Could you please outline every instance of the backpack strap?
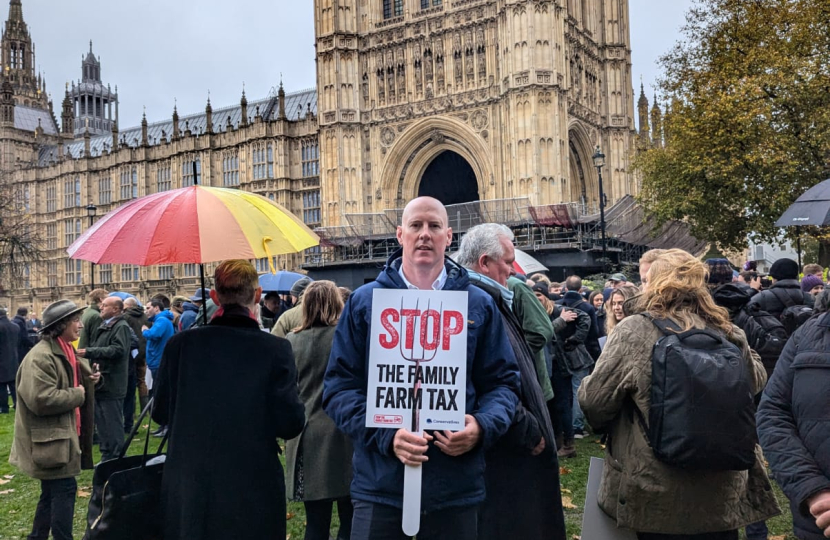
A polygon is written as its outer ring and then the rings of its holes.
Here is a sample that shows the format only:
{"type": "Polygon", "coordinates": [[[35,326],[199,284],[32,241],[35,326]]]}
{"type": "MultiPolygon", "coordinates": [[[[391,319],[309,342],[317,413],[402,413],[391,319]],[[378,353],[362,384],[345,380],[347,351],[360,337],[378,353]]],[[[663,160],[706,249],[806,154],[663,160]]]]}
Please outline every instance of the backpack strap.
{"type": "MultiPolygon", "coordinates": [[[[786,308],[793,307],[798,305],[792,298],[789,294],[779,289],[773,287],[769,289],[772,293],[786,308]]],[[[803,295],[802,297],[802,303],[803,301],[803,295]]]]}
{"type": "Polygon", "coordinates": [[[677,335],[683,332],[681,327],[669,319],[656,319],[651,313],[645,312],[640,314],[652,322],[657,329],[664,335],[677,335]]]}

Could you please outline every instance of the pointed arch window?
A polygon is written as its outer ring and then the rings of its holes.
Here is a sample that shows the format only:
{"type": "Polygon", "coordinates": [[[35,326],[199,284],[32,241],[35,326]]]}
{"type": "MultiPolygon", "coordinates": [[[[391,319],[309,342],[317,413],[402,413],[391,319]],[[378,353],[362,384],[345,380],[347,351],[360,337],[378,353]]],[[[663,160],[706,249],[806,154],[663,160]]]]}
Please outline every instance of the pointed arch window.
{"type": "Polygon", "coordinates": [[[383,19],[389,19],[394,17],[398,17],[403,15],[403,0],[383,0],[383,19]]]}

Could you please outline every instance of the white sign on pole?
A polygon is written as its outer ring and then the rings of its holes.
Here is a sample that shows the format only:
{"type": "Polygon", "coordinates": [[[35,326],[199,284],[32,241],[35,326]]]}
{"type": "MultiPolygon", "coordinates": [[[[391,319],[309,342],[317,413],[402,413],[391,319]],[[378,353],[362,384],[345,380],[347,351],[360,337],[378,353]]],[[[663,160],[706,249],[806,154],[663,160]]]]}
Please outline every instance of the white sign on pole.
{"type": "MultiPolygon", "coordinates": [[[[465,425],[467,336],[467,292],[443,291],[376,289],[373,293],[367,393],[366,427],[404,429],[420,434],[423,429],[461,431],[465,425]]],[[[402,528],[405,535],[414,536],[418,533],[420,524],[422,466],[406,465],[404,472],[402,528]]]]}
{"type": "Polygon", "coordinates": [[[367,394],[366,426],[374,428],[404,428],[416,434],[425,429],[459,431],[465,424],[467,324],[467,293],[459,291],[443,291],[376,289],[373,294],[367,394]]]}

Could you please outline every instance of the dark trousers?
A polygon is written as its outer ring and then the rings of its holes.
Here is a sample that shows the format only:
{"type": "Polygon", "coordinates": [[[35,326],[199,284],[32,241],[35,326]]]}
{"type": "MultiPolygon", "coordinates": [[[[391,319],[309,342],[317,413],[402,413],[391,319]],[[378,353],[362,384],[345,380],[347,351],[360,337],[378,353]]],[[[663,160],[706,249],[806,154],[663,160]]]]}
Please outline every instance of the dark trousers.
{"type": "MultiPolygon", "coordinates": [[[[395,507],[363,501],[353,501],[354,511],[351,540],[407,540],[412,537],[406,536],[401,529],[402,517],[402,510],[395,507]]],[[[477,536],[478,506],[456,507],[421,514],[420,529],[417,535],[417,540],[475,540],[477,536]]]]}
{"type": "Polygon", "coordinates": [[[637,533],[638,539],[641,540],[737,540],[739,537],[737,530],[720,532],[686,535],[663,534],[655,533],[637,533]]]}
{"type": "Polygon", "coordinates": [[[0,413],[9,413],[8,397],[10,393],[12,400],[12,406],[16,408],[16,395],[15,382],[14,380],[0,383],[0,413]]]}
{"type": "Polygon", "coordinates": [[[768,528],[765,521],[761,521],[747,525],[745,529],[747,540],[767,540],[769,532],[768,528]]]}
{"type": "Polygon", "coordinates": [[[553,404],[551,415],[552,427],[556,436],[562,434],[564,441],[569,441],[574,439],[574,434],[573,411],[572,407],[573,401],[573,394],[572,379],[571,375],[555,371],[551,381],[554,393],[553,404]]]}
{"type": "Polygon", "coordinates": [[[47,540],[51,529],[54,540],[72,540],[73,519],[77,488],[77,483],[74,477],[51,480],[41,480],[41,495],[37,505],[33,523],[32,532],[26,537],[30,540],[47,540]]]}
{"type": "Polygon", "coordinates": [[[123,417],[124,423],[123,428],[125,433],[129,433],[132,430],[135,413],[135,400],[137,385],[137,381],[135,359],[131,356],[129,360],[128,372],[127,393],[123,402],[123,417]]]}
{"type": "Polygon", "coordinates": [[[123,401],[120,399],[110,399],[100,400],[96,399],[94,413],[96,426],[98,434],[102,461],[114,459],[118,457],[121,447],[124,442],[123,413],[123,401]]]}
{"type": "Polygon", "coordinates": [[[346,497],[335,501],[329,500],[308,501],[304,502],[306,513],[306,523],[305,540],[329,540],[332,515],[332,506],[336,501],[340,525],[337,536],[337,540],[350,540],[353,515],[353,509],[350,498],[346,497]]]}

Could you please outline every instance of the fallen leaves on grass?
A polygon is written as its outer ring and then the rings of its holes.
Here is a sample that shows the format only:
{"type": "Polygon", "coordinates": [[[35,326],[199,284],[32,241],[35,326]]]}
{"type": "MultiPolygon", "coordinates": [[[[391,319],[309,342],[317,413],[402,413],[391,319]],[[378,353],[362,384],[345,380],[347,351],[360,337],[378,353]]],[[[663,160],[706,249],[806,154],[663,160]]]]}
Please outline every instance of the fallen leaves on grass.
{"type": "Polygon", "coordinates": [[[295,513],[289,512],[286,515],[286,519],[289,520],[295,517],[295,513]]]}
{"type": "Polygon", "coordinates": [[[0,495],[5,495],[11,493],[12,493],[16,490],[12,489],[6,489],[8,490],[0,491],[0,495]]]}
{"type": "Polygon", "coordinates": [[[86,491],[82,489],[79,489],[77,493],[77,496],[83,498],[89,498],[91,494],[89,491],[86,491]]]}
{"type": "Polygon", "coordinates": [[[0,479],[0,485],[6,484],[10,483],[10,480],[4,479],[0,479]]]}
{"type": "Polygon", "coordinates": [[[4,477],[5,479],[10,480],[14,478],[16,476],[14,475],[4,475],[4,477]]]}
{"type": "Polygon", "coordinates": [[[562,504],[563,508],[568,509],[575,509],[579,508],[577,506],[573,504],[571,497],[564,496],[566,497],[562,497],[562,504]]]}
{"type": "Polygon", "coordinates": [[[573,535],[572,538],[572,540],[581,540],[581,537],[578,535],[573,535]]]}
{"type": "Polygon", "coordinates": [[[560,491],[561,493],[566,494],[572,494],[571,490],[570,490],[566,488],[562,488],[561,486],[560,491]]]}
{"type": "Polygon", "coordinates": [[[781,535],[777,536],[771,536],[770,535],[769,540],[786,540],[786,535],[781,535]]]}
{"type": "Polygon", "coordinates": [[[560,476],[562,476],[567,475],[571,473],[571,470],[565,467],[560,467],[560,476]]]}

